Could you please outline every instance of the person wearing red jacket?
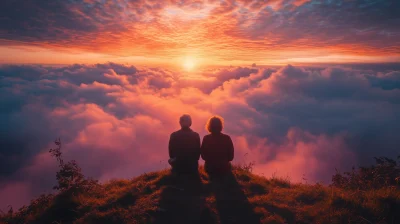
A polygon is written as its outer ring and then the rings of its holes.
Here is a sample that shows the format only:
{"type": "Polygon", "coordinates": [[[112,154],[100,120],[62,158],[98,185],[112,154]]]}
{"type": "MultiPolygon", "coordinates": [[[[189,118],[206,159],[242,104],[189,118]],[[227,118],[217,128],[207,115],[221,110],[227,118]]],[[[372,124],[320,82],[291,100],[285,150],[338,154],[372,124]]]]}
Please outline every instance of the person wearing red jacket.
{"type": "Polygon", "coordinates": [[[222,133],[223,125],[223,119],[218,116],[212,116],[208,121],[206,125],[206,129],[210,134],[204,136],[201,147],[201,156],[204,161],[205,159],[205,168],[206,172],[210,175],[222,175],[230,173],[231,169],[231,162],[234,157],[234,148],[233,143],[230,136],[222,133]]]}

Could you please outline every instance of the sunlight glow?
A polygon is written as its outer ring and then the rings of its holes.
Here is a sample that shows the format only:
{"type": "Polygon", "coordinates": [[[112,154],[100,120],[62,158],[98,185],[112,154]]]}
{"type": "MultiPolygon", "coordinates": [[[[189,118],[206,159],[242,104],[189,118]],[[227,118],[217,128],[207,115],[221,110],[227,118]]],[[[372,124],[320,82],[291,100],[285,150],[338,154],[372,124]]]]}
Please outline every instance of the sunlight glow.
{"type": "Polygon", "coordinates": [[[194,59],[189,57],[190,58],[185,58],[183,62],[183,68],[187,71],[192,71],[195,67],[196,64],[194,59]]]}

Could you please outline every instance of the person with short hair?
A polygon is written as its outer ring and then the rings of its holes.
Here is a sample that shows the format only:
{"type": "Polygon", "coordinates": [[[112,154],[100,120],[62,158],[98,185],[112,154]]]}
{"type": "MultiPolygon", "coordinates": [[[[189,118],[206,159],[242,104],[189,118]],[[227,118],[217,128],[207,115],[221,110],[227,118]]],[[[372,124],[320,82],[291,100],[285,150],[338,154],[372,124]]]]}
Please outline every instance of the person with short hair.
{"type": "Polygon", "coordinates": [[[218,116],[212,116],[208,121],[206,125],[206,129],[210,134],[204,136],[201,147],[201,156],[204,161],[205,159],[205,168],[206,172],[210,175],[222,175],[230,173],[231,169],[231,162],[234,157],[234,148],[233,143],[229,135],[223,134],[222,132],[224,124],[223,118],[218,116]]]}
{"type": "Polygon", "coordinates": [[[177,174],[198,172],[198,162],[200,155],[200,138],[199,134],[195,132],[190,128],[192,124],[192,120],[189,114],[185,114],[180,117],[179,121],[181,129],[171,134],[169,142],[169,155],[170,159],[168,161],[172,168],[172,172],[177,173],[177,174]]]}

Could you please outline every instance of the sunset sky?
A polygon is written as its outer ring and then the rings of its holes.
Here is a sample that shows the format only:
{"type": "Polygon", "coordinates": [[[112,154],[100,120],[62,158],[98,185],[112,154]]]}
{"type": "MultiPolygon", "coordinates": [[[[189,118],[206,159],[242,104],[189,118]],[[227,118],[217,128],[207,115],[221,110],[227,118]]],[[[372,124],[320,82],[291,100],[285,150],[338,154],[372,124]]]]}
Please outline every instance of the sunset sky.
{"type": "Polygon", "coordinates": [[[167,146],[170,134],[179,129],[179,117],[184,113],[189,113],[193,120],[192,128],[202,137],[208,133],[203,126],[212,115],[221,115],[225,120],[224,133],[231,135],[235,148],[234,164],[254,162],[254,173],[269,177],[273,175],[288,178],[295,183],[306,179],[310,183],[320,182],[328,184],[336,170],[345,171],[354,166],[371,164],[374,156],[398,157],[400,141],[400,0],[213,0],[207,1],[165,0],[0,0],[0,209],[6,211],[9,204],[17,209],[42,193],[51,193],[58,165],[48,152],[56,138],[61,138],[65,160],[76,160],[85,175],[105,182],[117,178],[128,178],[169,167],[167,146]]]}
{"type": "Polygon", "coordinates": [[[207,1],[187,0],[131,0],[68,0],[64,1],[30,0],[7,0],[1,2],[0,15],[0,63],[26,63],[57,64],[117,62],[135,64],[182,66],[183,61],[190,60],[197,65],[248,65],[254,63],[262,65],[313,63],[400,62],[400,51],[399,0],[263,0],[258,1],[246,0],[211,0],[207,1]]]}

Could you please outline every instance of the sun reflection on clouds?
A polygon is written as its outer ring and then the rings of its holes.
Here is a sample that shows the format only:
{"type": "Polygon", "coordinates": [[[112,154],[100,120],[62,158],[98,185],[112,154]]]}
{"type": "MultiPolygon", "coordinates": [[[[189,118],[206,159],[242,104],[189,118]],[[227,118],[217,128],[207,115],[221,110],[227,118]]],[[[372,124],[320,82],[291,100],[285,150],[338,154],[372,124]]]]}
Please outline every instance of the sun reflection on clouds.
{"type": "Polygon", "coordinates": [[[196,62],[194,58],[188,57],[183,61],[183,66],[186,71],[191,71],[195,68],[196,64],[196,62]]]}
{"type": "Polygon", "coordinates": [[[60,63],[64,64],[114,61],[135,59],[133,63],[137,64],[158,62],[162,66],[169,60],[176,66],[183,66],[175,60],[187,54],[203,59],[201,64],[216,65],[246,65],[258,60],[260,64],[282,64],[293,62],[313,63],[362,62],[400,62],[398,16],[393,14],[392,9],[398,7],[398,3],[393,2],[386,4],[381,1],[361,7],[363,1],[358,1],[344,5],[337,0],[318,2],[307,0],[286,1],[282,0],[261,1],[229,0],[214,0],[204,1],[190,0],[180,1],[174,0],[162,1],[142,0],[134,1],[116,0],[112,1],[94,0],[56,1],[50,4],[44,2],[33,4],[36,10],[30,12],[29,7],[21,8],[17,7],[22,0],[15,0],[13,4],[0,4],[3,23],[0,23],[0,63],[26,63],[30,61],[47,64],[60,63]],[[35,53],[28,51],[10,54],[10,48],[32,46],[56,52],[50,56],[49,52],[35,53]],[[71,49],[79,51],[81,56],[75,61],[68,55],[71,49]],[[59,8],[62,15],[54,12],[54,8],[59,8]],[[383,15],[374,19],[376,14],[383,15]],[[199,51],[194,53],[190,50],[195,49],[199,51]],[[25,13],[31,18],[24,18],[25,13]],[[137,59],[144,56],[145,60],[137,59]],[[15,14],[22,15],[16,18],[15,14]]]}

